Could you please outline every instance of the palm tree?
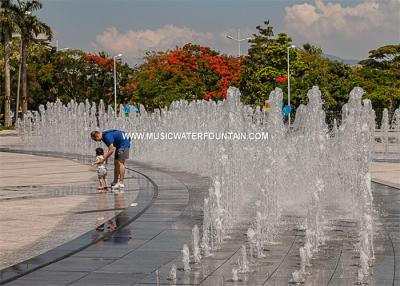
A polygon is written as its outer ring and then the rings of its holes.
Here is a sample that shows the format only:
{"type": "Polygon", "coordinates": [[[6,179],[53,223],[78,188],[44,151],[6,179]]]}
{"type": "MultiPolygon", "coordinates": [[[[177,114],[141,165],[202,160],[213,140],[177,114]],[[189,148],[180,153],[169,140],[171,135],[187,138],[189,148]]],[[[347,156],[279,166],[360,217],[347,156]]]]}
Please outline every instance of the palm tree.
{"type": "Polygon", "coordinates": [[[18,8],[14,10],[17,16],[16,19],[20,32],[21,36],[21,72],[22,94],[22,113],[25,114],[28,109],[27,77],[27,56],[26,52],[27,48],[32,42],[37,41],[37,37],[41,34],[47,37],[48,40],[50,40],[52,36],[52,32],[50,27],[41,21],[35,16],[31,13],[42,8],[42,4],[37,0],[29,0],[25,1],[17,0],[18,4],[18,8]]]}
{"type": "Polygon", "coordinates": [[[5,83],[4,111],[4,124],[7,128],[12,125],[12,119],[10,115],[11,84],[10,67],[10,57],[11,43],[12,33],[16,31],[15,15],[12,11],[12,4],[10,0],[1,0],[0,5],[0,25],[2,28],[0,31],[0,40],[4,47],[4,61],[5,83]]]}

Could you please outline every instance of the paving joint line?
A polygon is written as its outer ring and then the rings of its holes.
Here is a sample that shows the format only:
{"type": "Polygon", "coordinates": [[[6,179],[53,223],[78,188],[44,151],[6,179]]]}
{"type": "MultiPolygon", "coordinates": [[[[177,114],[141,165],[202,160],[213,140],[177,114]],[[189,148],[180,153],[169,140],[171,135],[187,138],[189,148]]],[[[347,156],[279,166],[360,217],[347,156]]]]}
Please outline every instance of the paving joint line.
{"type": "Polygon", "coordinates": [[[278,265],[271,273],[262,284],[264,286],[272,277],[279,268],[283,263],[286,259],[290,252],[298,236],[296,233],[291,244],[288,250],[278,265]]]}

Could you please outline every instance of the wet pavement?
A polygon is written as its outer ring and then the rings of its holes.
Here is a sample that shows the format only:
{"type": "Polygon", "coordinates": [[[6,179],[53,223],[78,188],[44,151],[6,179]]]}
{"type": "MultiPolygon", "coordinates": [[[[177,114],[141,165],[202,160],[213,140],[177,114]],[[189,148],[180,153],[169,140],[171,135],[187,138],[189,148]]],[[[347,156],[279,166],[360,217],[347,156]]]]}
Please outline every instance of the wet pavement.
{"type": "MultiPolygon", "coordinates": [[[[128,207],[113,219],[118,228],[114,233],[108,233],[107,223],[104,232],[92,231],[78,239],[48,253],[47,263],[64,253],[65,258],[45,266],[47,256],[17,266],[1,273],[2,280],[40,265],[40,268],[7,284],[8,285],[174,285],[167,277],[173,263],[178,267],[176,285],[288,285],[293,271],[299,269],[300,264],[299,249],[304,243],[304,231],[296,227],[302,218],[286,214],[283,218],[287,223],[278,235],[275,243],[267,244],[264,249],[265,257],[251,260],[249,273],[238,273],[239,281],[232,282],[232,269],[237,268],[240,257],[240,249],[247,239],[244,234],[249,225],[242,224],[231,232],[219,250],[215,251],[213,255],[202,259],[202,264],[191,264],[192,272],[183,272],[180,251],[184,243],[190,244],[193,224],[201,224],[202,216],[202,202],[209,185],[209,179],[197,175],[160,169],[130,161],[129,168],[142,178],[142,185],[148,185],[140,191],[137,198],[140,207],[128,207]]],[[[357,229],[355,222],[338,218],[329,221],[327,225],[327,242],[321,248],[312,261],[312,267],[306,268],[309,272],[303,285],[352,285],[356,282],[359,259],[356,249],[357,229]]],[[[400,285],[398,256],[400,247],[400,190],[380,184],[373,183],[373,190],[376,213],[375,258],[370,285],[400,285]]]]}
{"type": "MultiPolygon", "coordinates": [[[[45,254],[25,262],[1,271],[1,278],[3,282],[19,275],[23,276],[8,284],[39,285],[65,285],[73,282],[77,285],[113,285],[122,285],[143,279],[147,275],[171,260],[180,256],[180,250],[184,241],[190,240],[192,226],[196,223],[201,223],[202,198],[209,185],[208,179],[184,173],[166,172],[143,166],[129,164],[130,169],[135,171],[137,177],[142,177],[143,185],[135,201],[139,205],[135,207],[129,206],[113,219],[118,229],[112,233],[108,233],[107,222],[104,232],[94,230],[80,237],[45,254]],[[33,272],[25,275],[28,270],[33,272]],[[59,261],[51,263],[54,259],[59,261]]],[[[125,194],[130,192],[127,186],[125,194]]],[[[117,194],[116,199],[124,194],[117,194]]]]}
{"type": "MultiPolygon", "coordinates": [[[[0,160],[2,164],[0,168],[1,177],[0,182],[0,269],[7,267],[36,256],[72,240],[91,230],[124,209],[126,205],[116,208],[113,195],[98,196],[97,188],[98,183],[95,169],[88,164],[83,164],[76,160],[4,152],[0,152],[0,160]]],[[[134,200],[138,193],[137,180],[127,179],[130,191],[125,194],[126,203],[134,200]]]]}

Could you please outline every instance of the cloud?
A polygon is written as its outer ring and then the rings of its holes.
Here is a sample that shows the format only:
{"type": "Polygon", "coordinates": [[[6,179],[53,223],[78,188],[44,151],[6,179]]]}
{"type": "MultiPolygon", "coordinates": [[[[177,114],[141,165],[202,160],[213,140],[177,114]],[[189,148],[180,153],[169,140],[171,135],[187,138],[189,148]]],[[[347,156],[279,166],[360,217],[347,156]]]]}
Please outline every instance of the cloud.
{"type": "Polygon", "coordinates": [[[352,6],[344,6],[330,2],[326,3],[322,0],[315,0],[314,4],[296,4],[285,8],[284,26],[286,31],[297,39],[303,41],[308,41],[323,46],[327,46],[333,48],[340,47],[342,53],[346,53],[350,56],[355,53],[357,47],[362,50],[375,48],[377,45],[391,43],[400,41],[399,27],[400,25],[400,0],[390,0],[386,2],[375,0],[367,0],[356,5],[352,6]],[[345,51],[346,45],[349,50],[345,51]]]}
{"type": "Polygon", "coordinates": [[[116,27],[111,27],[105,30],[104,32],[97,36],[93,45],[99,49],[102,49],[112,53],[123,53],[126,57],[137,58],[143,57],[146,51],[160,51],[173,48],[177,45],[179,46],[186,43],[207,44],[213,41],[214,35],[211,33],[202,33],[186,27],[179,27],[172,25],[167,25],[154,30],[149,29],[141,30],[130,30],[124,33],[119,32],[116,27]]]}
{"type": "MultiPolygon", "coordinates": [[[[236,36],[236,30],[228,30],[216,33],[206,32],[201,32],[185,27],[180,27],[173,25],[166,25],[156,29],[134,30],[130,30],[123,33],[119,31],[116,27],[110,27],[96,37],[95,41],[91,44],[94,49],[99,50],[104,50],[112,54],[123,53],[126,60],[132,62],[140,62],[146,51],[163,51],[174,48],[189,43],[204,45],[225,53],[237,55],[237,43],[226,38],[227,34],[236,36]]],[[[252,34],[250,28],[242,28],[241,37],[247,37],[252,34]]],[[[242,53],[247,53],[247,44],[242,42],[242,53]]]]}

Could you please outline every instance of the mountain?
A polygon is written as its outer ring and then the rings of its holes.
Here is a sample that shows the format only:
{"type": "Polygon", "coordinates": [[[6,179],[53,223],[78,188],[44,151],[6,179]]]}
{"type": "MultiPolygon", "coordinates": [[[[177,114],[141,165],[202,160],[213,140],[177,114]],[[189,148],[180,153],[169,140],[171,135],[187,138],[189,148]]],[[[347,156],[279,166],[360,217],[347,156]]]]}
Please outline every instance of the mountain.
{"type": "Polygon", "coordinates": [[[339,57],[332,55],[323,53],[322,56],[331,60],[339,62],[353,66],[358,64],[359,60],[351,59],[343,59],[339,57]]]}

